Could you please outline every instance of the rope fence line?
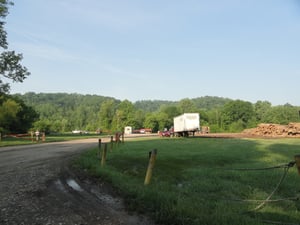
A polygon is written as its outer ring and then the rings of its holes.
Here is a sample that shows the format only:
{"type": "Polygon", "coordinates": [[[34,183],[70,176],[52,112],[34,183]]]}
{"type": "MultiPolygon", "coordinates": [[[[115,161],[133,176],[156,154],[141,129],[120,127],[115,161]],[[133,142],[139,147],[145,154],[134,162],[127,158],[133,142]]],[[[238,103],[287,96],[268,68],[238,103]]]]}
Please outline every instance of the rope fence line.
{"type": "Polygon", "coordinates": [[[266,224],[282,225],[300,225],[300,223],[290,223],[275,221],[265,220],[261,221],[266,224]]]}
{"type": "Polygon", "coordinates": [[[284,164],[279,165],[270,167],[254,168],[224,168],[226,169],[222,168],[224,170],[241,171],[255,171],[268,170],[284,168],[288,167],[292,167],[294,166],[296,162],[295,161],[291,161],[291,162],[284,164]]]}
{"type": "MultiPolygon", "coordinates": [[[[274,203],[284,201],[298,201],[300,200],[300,196],[289,197],[285,198],[277,199],[272,200],[273,195],[277,192],[279,188],[284,181],[288,173],[289,169],[295,165],[296,165],[299,175],[300,173],[300,155],[296,155],[295,157],[295,161],[292,161],[288,163],[270,167],[256,168],[232,168],[226,169],[224,170],[239,171],[259,171],[277,169],[283,169],[283,173],[279,181],[274,189],[265,200],[247,199],[235,199],[230,201],[249,202],[258,203],[260,204],[253,209],[247,212],[256,212],[261,209],[268,203],[274,203]]],[[[300,223],[290,223],[278,221],[266,220],[262,220],[261,222],[266,224],[283,225],[300,225],[300,223]]]]}
{"type": "Polygon", "coordinates": [[[267,203],[284,201],[288,200],[292,200],[296,201],[299,200],[299,196],[292,197],[273,200],[270,200],[277,191],[285,179],[290,168],[294,166],[296,163],[296,161],[291,161],[291,162],[284,164],[279,165],[270,167],[254,168],[229,168],[224,170],[239,171],[260,171],[267,170],[280,169],[284,169],[283,173],[278,183],[274,189],[270,194],[265,200],[254,200],[248,199],[242,200],[236,199],[231,201],[250,202],[254,202],[261,203],[251,211],[257,211],[264,207],[267,203]]]}
{"type": "Polygon", "coordinates": [[[284,201],[296,201],[300,200],[300,196],[293,196],[295,197],[290,197],[278,199],[271,200],[269,199],[270,200],[265,201],[267,200],[251,199],[231,199],[231,201],[240,202],[249,202],[258,203],[266,201],[268,204],[269,203],[274,203],[284,201]]]}
{"type": "MultiPolygon", "coordinates": [[[[283,174],[279,182],[275,188],[268,197],[255,208],[254,207],[254,211],[256,211],[260,209],[271,199],[274,194],[279,188],[280,186],[283,182],[286,177],[286,176],[288,172],[290,167],[291,167],[290,165],[286,167],[285,166],[283,174]]],[[[293,163],[292,167],[294,165],[293,163]]]]}

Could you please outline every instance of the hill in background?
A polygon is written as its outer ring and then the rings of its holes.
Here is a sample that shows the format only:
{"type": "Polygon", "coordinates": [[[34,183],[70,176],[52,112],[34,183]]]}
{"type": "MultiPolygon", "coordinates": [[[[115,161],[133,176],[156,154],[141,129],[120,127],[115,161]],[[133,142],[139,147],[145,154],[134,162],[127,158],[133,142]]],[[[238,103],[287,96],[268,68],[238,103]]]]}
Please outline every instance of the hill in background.
{"type": "MultiPolygon", "coordinates": [[[[43,108],[43,106],[59,107],[65,109],[73,110],[77,107],[83,106],[92,108],[93,109],[98,108],[102,103],[107,100],[111,100],[117,103],[122,101],[111,97],[96,95],[86,95],[74,93],[39,93],[29,92],[25,94],[16,94],[13,96],[17,96],[23,100],[27,104],[36,108],[43,108]]],[[[200,97],[191,99],[190,100],[198,109],[205,110],[210,110],[223,107],[227,102],[231,101],[231,99],[227,98],[211,96],[200,97]]],[[[180,102],[178,101],[154,100],[138,100],[140,101],[133,102],[133,104],[137,110],[141,110],[147,112],[154,112],[159,111],[162,106],[175,106],[180,102]]]]}

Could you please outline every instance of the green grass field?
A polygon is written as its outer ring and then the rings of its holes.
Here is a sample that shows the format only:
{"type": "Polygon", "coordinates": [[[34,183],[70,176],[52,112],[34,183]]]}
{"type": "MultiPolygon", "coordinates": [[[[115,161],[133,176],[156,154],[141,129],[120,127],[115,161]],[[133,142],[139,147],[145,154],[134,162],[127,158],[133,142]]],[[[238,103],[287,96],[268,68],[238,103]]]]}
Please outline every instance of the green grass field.
{"type": "Polygon", "coordinates": [[[284,164],[294,160],[294,155],[300,154],[300,139],[214,139],[210,138],[162,139],[148,140],[133,140],[114,148],[112,152],[108,151],[106,166],[101,168],[99,160],[96,156],[97,148],[84,154],[74,163],[78,167],[86,169],[94,176],[98,176],[113,184],[125,199],[129,209],[148,214],[156,221],[162,224],[186,224],[190,225],[197,224],[225,225],[260,224],[297,224],[300,220],[300,203],[295,199],[289,199],[299,196],[300,184],[300,177],[295,166],[290,169],[286,177],[274,195],[270,200],[288,199],[282,201],[267,203],[262,209],[254,210],[262,201],[242,201],[246,200],[265,200],[276,187],[282,177],[283,169],[255,171],[247,171],[233,170],[237,168],[256,168],[269,167],[284,164]],[[144,182],[148,161],[148,152],[153,149],[158,149],[157,158],[150,186],[145,186],[144,182]]]}

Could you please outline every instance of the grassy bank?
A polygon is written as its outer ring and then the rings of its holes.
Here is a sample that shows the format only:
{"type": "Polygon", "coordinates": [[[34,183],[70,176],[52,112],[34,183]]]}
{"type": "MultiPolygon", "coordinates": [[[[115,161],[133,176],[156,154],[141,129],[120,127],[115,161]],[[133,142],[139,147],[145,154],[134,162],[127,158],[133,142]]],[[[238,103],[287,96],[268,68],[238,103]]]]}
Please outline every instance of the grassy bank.
{"type": "MultiPolygon", "coordinates": [[[[211,224],[215,225],[220,224],[236,225],[249,224],[265,224],[269,222],[296,223],[300,220],[300,202],[293,200],[288,200],[269,203],[260,210],[252,211],[262,202],[256,201],[241,201],[245,200],[264,200],[275,188],[283,174],[283,169],[255,171],[248,171],[234,170],[234,168],[256,168],[267,167],[284,164],[293,160],[295,155],[300,153],[300,139],[274,139],[270,140],[238,139],[205,139],[197,138],[181,139],[172,139],[133,140],[122,145],[107,154],[107,165],[102,169],[96,155],[97,148],[86,153],[75,163],[78,167],[86,169],[93,175],[112,183],[124,197],[129,209],[148,214],[161,224],[211,224]],[[148,161],[148,152],[154,148],[158,150],[157,159],[151,183],[148,187],[143,185],[148,161]]],[[[286,178],[282,183],[272,199],[279,199],[293,197],[299,195],[300,177],[297,173],[297,169],[293,167],[289,171],[286,178]]]]}

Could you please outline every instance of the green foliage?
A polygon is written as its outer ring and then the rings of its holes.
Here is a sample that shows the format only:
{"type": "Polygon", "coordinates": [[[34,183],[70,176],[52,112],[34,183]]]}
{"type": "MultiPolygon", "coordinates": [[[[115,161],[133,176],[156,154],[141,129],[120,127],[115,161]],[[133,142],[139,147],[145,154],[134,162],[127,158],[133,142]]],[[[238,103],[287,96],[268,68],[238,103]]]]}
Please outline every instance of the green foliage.
{"type": "Polygon", "coordinates": [[[18,104],[14,101],[12,99],[8,99],[3,101],[0,107],[0,119],[1,129],[2,131],[9,130],[10,125],[14,123],[14,122],[17,118],[17,113],[19,112],[20,108],[18,104]]]}
{"type": "Polygon", "coordinates": [[[168,116],[169,115],[163,112],[161,112],[157,114],[157,119],[159,127],[159,130],[164,130],[165,128],[169,128],[171,127],[173,123],[173,120],[172,116],[171,118],[168,116]]]}
{"type": "Polygon", "coordinates": [[[136,123],[135,122],[135,109],[133,104],[129,101],[128,100],[124,100],[118,105],[112,122],[113,128],[113,130],[118,131],[123,131],[126,126],[130,126],[135,127],[136,123]]]}
{"type": "Polygon", "coordinates": [[[236,101],[231,101],[225,104],[222,112],[222,116],[225,127],[230,127],[229,130],[231,131],[235,130],[239,131],[244,129],[247,127],[247,123],[255,116],[253,106],[250,102],[247,102],[239,100],[234,100],[236,101]]]}
{"type": "Polygon", "coordinates": [[[201,97],[192,99],[193,102],[197,109],[205,110],[206,111],[214,110],[218,108],[222,108],[224,105],[230,101],[231,101],[231,99],[219,97],[209,96],[203,96],[205,97],[201,97]]]}
{"type": "Polygon", "coordinates": [[[283,124],[287,124],[292,121],[299,121],[299,106],[298,108],[293,106],[289,104],[286,104],[282,106],[277,106],[273,107],[269,110],[269,114],[266,116],[266,120],[267,122],[271,121],[274,123],[283,124]]]}
{"type": "Polygon", "coordinates": [[[263,122],[268,122],[268,115],[269,115],[272,108],[272,106],[270,102],[266,101],[257,101],[254,105],[255,117],[256,121],[260,123],[263,122]]]}
{"type": "Polygon", "coordinates": [[[143,126],[145,119],[145,113],[141,110],[137,110],[136,108],[134,116],[134,127],[137,128],[142,128],[145,126],[143,126]]]}
{"type": "MultiPolygon", "coordinates": [[[[181,114],[179,107],[178,107],[174,105],[169,105],[171,106],[166,105],[162,105],[160,108],[160,112],[165,113],[168,117],[172,119],[177,116],[181,114]]],[[[173,124],[173,121],[172,122],[173,124]]]]}
{"type": "Polygon", "coordinates": [[[136,101],[134,104],[136,108],[136,109],[151,113],[159,111],[159,110],[162,105],[171,106],[175,104],[175,103],[170,101],[154,100],[143,100],[139,101],[136,101]]]}
{"type": "Polygon", "coordinates": [[[159,129],[159,124],[158,119],[156,115],[157,114],[149,113],[148,113],[145,118],[144,125],[144,127],[149,128],[151,128],[153,132],[157,132],[159,129]]]}
{"type": "Polygon", "coordinates": [[[41,132],[46,132],[44,133],[49,134],[51,131],[51,122],[46,120],[40,120],[36,122],[35,122],[33,126],[33,129],[34,131],[37,130],[41,132]]]}
{"type": "Polygon", "coordinates": [[[187,98],[180,100],[178,104],[180,114],[185,113],[193,113],[197,111],[197,109],[193,101],[187,98]]]}
{"type": "Polygon", "coordinates": [[[4,20],[6,17],[8,13],[8,7],[13,4],[11,1],[3,0],[1,1],[0,2],[0,47],[3,50],[0,55],[0,94],[7,94],[9,91],[10,87],[9,83],[5,83],[5,81],[1,78],[9,79],[15,82],[24,82],[22,81],[30,75],[30,74],[27,70],[27,68],[22,66],[21,63],[22,58],[23,58],[21,54],[16,54],[15,51],[4,51],[8,48],[7,35],[7,34],[4,28],[5,23],[4,20]]]}
{"type": "Polygon", "coordinates": [[[116,109],[117,106],[115,101],[111,99],[107,100],[105,100],[102,104],[100,108],[99,117],[100,117],[99,121],[100,119],[99,128],[100,126],[102,130],[111,130],[112,128],[112,126],[111,126],[114,116],[116,109]]]}
{"type": "MultiPolygon", "coordinates": [[[[129,208],[139,212],[148,213],[160,224],[185,224],[194,225],[199,224],[246,225],[263,224],[265,220],[279,221],[283,224],[297,223],[300,219],[299,210],[300,206],[298,201],[284,201],[269,203],[263,209],[256,212],[252,211],[259,203],[238,201],[243,200],[265,199],[275,188],[282,175],[283,170],[246,171],[230,170],[236,168],[261,168],[284,164],[293,160],[294,155],[299,154],[300,141],[296,139],[254,140],[230,139],[176,138],[178,139],[156,139],[144,141],[133,141],[127,142],[108,154],[106,168],[101,168],[99,161],[96,157],[95,150],[86,153],[75,163],[83,169],[87,169],[93,174],[112,183],[123,195],[129,208]],[[154,148],[158,149],[157,159],[153,172],[152,182],[148,187],[143,185],[148,162],[148,152],[154,148]]],[[[291,168],[286,178],[272,199],[279,199],[297,196],[300,180],[296,168],[291,168]]]]}
{"type": "Polygon", "coordinates": [[[31,127],[33,122],[38,118],[38,115],[35,110],[31,107],[26,105],[21,99],[7,95],[4,95],[0,96],[0,129],[4,132],[22,133],[27,132],[27,130],[31,127]]]}
{"type": "Polygon", "coordinates": [[[39,113],[41,121],[47,121],[51,123],[50,130],[53,132],[67,132],[75,129],[95,131],[99,128],[103,130],[111,130],[111,125],[116,108],[120,101],[107,97],[92,95],[69,94],[63,93],[47,94],[49,93],[35,93],[31,92],[23,95],[16,95],[24,100],[25,103],[35,108],[35,110],[39,113]]]}

